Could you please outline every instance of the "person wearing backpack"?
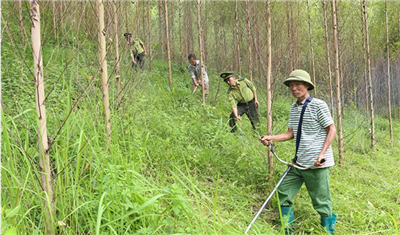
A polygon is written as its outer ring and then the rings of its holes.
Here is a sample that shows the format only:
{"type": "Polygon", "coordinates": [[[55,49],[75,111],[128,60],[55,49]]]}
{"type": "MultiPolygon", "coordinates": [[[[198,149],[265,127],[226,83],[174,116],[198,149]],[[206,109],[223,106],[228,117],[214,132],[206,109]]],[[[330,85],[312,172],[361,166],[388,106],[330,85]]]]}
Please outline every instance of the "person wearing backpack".
{"type": "Polygon", "coordinates": [[[315,166],[308,170],[300,170],[296,168],[292,168],[282,182],[278,189],[279,200],[282,214],[287,219],[289,227],[285,229],[285,234],[292,234],[292,225],[294,218],[293,199],[304,182],[312,200],[313,208],[318,212],[321,217],[321,225],[326,229],[329,234],[334,234],[337,216],[332,211],[332,205],[329,187],[329,167],[335,165],[331,144],[336,134],[336,129],[327,104],[322,100],[310,96],[309,91],[315,88],[311,81],[310,76],[306,71],[297,69],[291,72],[284,82],[289,88],[293,96],[297,101],[291,105],[290,110],[288,126],[288,130],[281,134],[269,136],[263,136],[259,139],[264,145],[268,145],[273,142],[286,141],[296,138],[296,153],[292,163],[304,167],[315,166]]]}
{"type": "Polygon", "coordinates": [[[234,74],[231,72],[221,73],[220,77],[230,86],[227,92],[228,100],[231,106],[232,110],[230,117],[229,124],[231,128],[231,132],[236,132],[237,130],[236,121],[242,121],[241,115],[246,114],[250,121],[255,132],[258,132],[260,122],[259,121],[259,116],[258,112],[259,102],[258,102],[256,89],[253,83],[249,79],[239,77],[239,79],[235,79],[234,74]]]}

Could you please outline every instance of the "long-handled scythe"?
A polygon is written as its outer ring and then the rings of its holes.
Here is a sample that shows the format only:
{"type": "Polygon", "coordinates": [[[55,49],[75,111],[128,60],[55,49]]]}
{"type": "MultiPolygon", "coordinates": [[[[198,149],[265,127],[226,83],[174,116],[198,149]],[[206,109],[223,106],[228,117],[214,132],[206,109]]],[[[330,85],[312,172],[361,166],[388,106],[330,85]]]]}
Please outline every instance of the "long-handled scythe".
{"type": "MultiPolygon", "coordinates": [[[[301,170],[305,170],[309,169],[314,166],[312,165],[308,167],[303,167],[296,165],[295,166],[295,162],[291,163],[284,161],[277,156],[275,152],[274,148],[272,144],[269,144],[268,146],[275,157],[282,163],[288,166],[287,170],[284,173],[280,179],[275,187],[270,194],[257,213],[253,219],[250,223],[245,231],[245,234],[247,234],[250,229],[252,225],[258,217],[267,204],[274,194],[288,173],[293,167],[301,170]]],[[[323,158],[320,162],[322,163],[326,161],[323,158]]]]}

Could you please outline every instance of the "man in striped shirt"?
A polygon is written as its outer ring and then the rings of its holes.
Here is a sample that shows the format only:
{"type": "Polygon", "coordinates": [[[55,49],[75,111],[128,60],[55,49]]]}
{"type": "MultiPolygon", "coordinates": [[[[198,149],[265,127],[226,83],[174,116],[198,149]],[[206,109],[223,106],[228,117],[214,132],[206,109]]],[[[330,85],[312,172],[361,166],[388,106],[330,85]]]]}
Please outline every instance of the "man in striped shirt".
{"type": "Polygon", "coordinates": [[[294,168],[287,174],[282,183],[278,188],[278,192],[282,215],[287,217],[289,228],[285,229],[285,234],[292,234],[291,226],[294,219],[293,206],[293,198],[304,182],[312,200],[313,207],[321,215],[321,224],[330,234],[334,233],[337,216],[332,213],[332,205],[329,188],[329,167],[334,165],[334,161],[331,144],[336,134],[336,129],[328,107],[326,103],[319,99],[313,98],[309,95],[309,91],[315,88],[311,81],[310,76],[305,70],[295,70],[285,79],[284,84],[289,87],[292,94],[297,100],[290,108],[290,113],[288,126],[288,130],[282,134],[270,136],[264,136],[260,138],[261,142],[266,145],[275,141],[284,141],[292,139],[296,136],[299,128],[301,130],[299,143],[297,152],[293,162],[300,166],[306,167],[314,165],[310,170],[301,170],[294,168]],[[308,103],[304,112],[301,129],[299,127],[300,116],[304,105],[307,100],[308,103]],[[325,159],[325,161],[320,160],[325,159]]]}

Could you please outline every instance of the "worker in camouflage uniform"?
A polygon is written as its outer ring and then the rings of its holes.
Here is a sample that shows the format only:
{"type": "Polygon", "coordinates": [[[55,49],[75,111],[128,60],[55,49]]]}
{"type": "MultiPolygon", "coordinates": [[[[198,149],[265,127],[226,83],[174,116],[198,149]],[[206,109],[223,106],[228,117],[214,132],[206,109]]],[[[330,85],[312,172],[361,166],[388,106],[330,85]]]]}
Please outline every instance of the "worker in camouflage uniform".
{"type": "Polygon", "coordinates": [[[144,64],[144,58],[147,54],[146,49],[144,44],[139,38],[133,39],[131,33],[125,33],[124,36],[126,39],[131,49],[130,51],[130,55],[132,63],[132,67],[136,69],[138,64],[140,69],[143,70],[144,64]]]}
{"type": "Polygon", "coordinates": [[[252,82],[248,79],[244,78],[235,79],[234,74],[229,72],[227,73],[223,73],[219,76],[229,85],[229,88],[227,94],[229,102],[232,108],[232,112],[230,116],[229,125],[232,127],[231,132],[236,132],[237,128],[236,121],[242,121],[241,115],[245,114],[247,115],[254,129],[257,133],[259,126],[259,118],[258,111],[259,103],[257,99],[257,94],[256,89],[252,82]]]}

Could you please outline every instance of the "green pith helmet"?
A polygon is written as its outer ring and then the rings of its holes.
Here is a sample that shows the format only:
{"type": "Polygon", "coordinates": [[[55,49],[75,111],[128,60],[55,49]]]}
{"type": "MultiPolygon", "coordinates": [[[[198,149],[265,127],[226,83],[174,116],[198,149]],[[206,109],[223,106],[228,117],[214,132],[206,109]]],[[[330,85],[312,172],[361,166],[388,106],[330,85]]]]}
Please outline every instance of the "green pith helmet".
{"type": "Polygon", "coordinates": [[[289,75],[284,82],[285,85],[289,87],[290,82],[293,81],[299,81],[307,83],[310,85],[308,89],[308,90],[312,90],[314,89],[314,85],[311,80],[310,76],[307,72],[303,70],[298,69],[293,71],[289,75]]]}

